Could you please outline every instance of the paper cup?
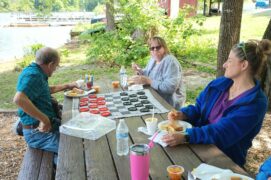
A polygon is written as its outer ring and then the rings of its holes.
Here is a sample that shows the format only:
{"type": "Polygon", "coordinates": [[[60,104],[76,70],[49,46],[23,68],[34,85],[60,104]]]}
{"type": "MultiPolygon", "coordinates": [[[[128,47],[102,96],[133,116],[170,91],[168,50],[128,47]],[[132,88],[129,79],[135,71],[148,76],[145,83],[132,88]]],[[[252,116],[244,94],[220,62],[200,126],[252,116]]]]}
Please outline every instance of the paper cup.
{"type": "Polygon", "coordinates": [[[150,118],[152,117],[145,119],[147,130],[148,134],[151,135],[152,135],[156,132],[157,128],[157,123],[158,119],[156,118],[150,118]]]}

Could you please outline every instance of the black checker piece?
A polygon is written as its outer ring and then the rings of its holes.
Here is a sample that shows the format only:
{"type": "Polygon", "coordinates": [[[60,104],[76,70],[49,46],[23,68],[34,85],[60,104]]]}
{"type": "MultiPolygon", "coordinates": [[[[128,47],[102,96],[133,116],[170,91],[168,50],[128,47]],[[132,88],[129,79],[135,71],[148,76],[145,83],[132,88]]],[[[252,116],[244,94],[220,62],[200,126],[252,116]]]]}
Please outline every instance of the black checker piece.
{"type": "Polygon", "coordinates": [[[144,104],[150,104],[150,101],[146,100],[142,100],[141,103],[144,104]]]}
{"type": "Polygon", "coordinates": [[[147,99],[147,96],[146,96],[142,95],[144,96],[139,96],[139,99],[147,99]]]}
{"type": "Polygon", "coordinates": [[[138,98],[132,98],[131,97],[130,102],[138,102],[138,98]]]}
{"type": "Polygon", "coordinates": [[[141,111],[139,112],[147,112],[151,111],[147,108],[143,108],[139,110],[141,111]]]}
{"type": "Polygon", "coordinates": [[[126,92],[122,92],[121,91],[120,96],[128,96],[128,93],[126,92]]]}
{"type": "Polygon", "coordinates": [[[128,110],[131,111],[137,111],[137,108],[135,107],[129,107],[128,110]]]}
{"type": "Polygon", "coordinates": [[[129,97],[122,97],[121,100],[124,101],[129,101],[129,97]]]}
{"type": "Polygon", "coordinates": [[[131,105],[131,102],[129,101],[125,101],[127,102],[123,102],[123,105],[128,106],[126,105],[131,105]]]}
{"type": "Polygon", "coordinates": [[[145,108],[149,109],[153,109],[155,107],[152,105],[145,105],[145,108]]]}
{"type": "Polygon", "coordinates": [[[142,107],[144,105],[142,103],[139,103],[135,104],[135,107],[142,107]]]}
{"type": "Polygon", "coordinates": [[[144,91],[140,91],[136,93],[139,95],[145,95],[145,92],[144,91]]]}
{"type": "Polygon", "coordinates": [[[135,94],[130,94],[129,97],[133,97],[131,98],[136,97],[138,96],[135,94]]]}

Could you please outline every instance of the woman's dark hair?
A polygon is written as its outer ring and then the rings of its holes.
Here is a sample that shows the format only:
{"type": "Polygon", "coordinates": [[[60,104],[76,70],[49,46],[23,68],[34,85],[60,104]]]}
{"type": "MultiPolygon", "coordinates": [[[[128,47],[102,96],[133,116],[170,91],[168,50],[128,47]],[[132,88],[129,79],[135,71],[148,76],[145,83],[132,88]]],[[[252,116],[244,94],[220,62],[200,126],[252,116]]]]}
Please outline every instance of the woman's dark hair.
{"type": "Polygon", "coordinates": [[[158,36],[154,36],[150,38],[148,42],[149,46],[151,45],[151,42],[156,41],[159,45],[163,47],[165,51],[165,54],[169,54],[169,50],[166,43],[164,39],[158,36]]]}
{"type": "Polygon", "coordinates": [[[40,49],[36,52],[36,62],[39,64],[49,64],[50,62],[54,62],[54,63],[58,61],[60,59],[59,54],[55,49],[48,47],[44,47],[40,49]]]}
{"type": "Polygon", "coordinates": [[[271,54],[271,41],[267,39],[264,39],[260,41],[258,40],[249,40],[246,42],[242,42],[233,46],[232,51],[235,52],[237,57],[241,60],[247,60],[250,66],[251,75],[255,77],[261,73],[263,66],[265,66],[267,61],[267,57],[271,54]]]}

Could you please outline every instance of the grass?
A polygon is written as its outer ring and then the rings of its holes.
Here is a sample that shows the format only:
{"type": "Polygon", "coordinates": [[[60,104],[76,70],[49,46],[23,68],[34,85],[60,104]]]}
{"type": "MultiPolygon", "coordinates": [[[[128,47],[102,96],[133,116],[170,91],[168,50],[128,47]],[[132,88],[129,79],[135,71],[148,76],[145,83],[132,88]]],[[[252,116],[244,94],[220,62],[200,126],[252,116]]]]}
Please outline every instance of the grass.
{"type": "MultiPolygon", "coordinates": [[[[180,60],[184,70],[192,68],[196,71],[202,72],[206,72],[211,74],[215,74],[216,70],[217,47],[219,34],[220,16],[207,17],[203,25],[199,29],[202,35],[195,35],[187,42],[189,45],[187,49],[182,49],[183,53],[183,58],[180,60]]],[[[100,81],[104,78],[111,80],[118,78],[119,67],[113,68],[97,65],[97,63],[91,64],[87,63],[86,57],[86,53],[88,45],[87,44],[81,45],[73,47],[68,47],[64,46],[60,50],[63,54],[61,61],[61,68],[55,72],[55,73],[49,80],[49,84],[60,84],[74,81],[80,78],[86,74],[93,74],[96,81],[100,81]]],[[[13,109],[17,107],[11,102],[16,90],[16,84],[19,72],[13,71],[14,62],[2,63],[0,69],[0,87],[1,91],[0,96],[0,109],[13,109]]],[[[270,15],[260,14],[262,15],[253,16],[249,14],[243,14],[240,39],[244,41],[251,39],[261,39],[269,21],[270,15]]],[[[187,103],[193,103],[196,97],[203,88],[202,86],[194,90],[187,90],[187,103]]],[[[63,92],[55,94],[58,100],[63,101],[63,92]]],[[[127,71],[131,73],[130,69],[127,71]]]]}

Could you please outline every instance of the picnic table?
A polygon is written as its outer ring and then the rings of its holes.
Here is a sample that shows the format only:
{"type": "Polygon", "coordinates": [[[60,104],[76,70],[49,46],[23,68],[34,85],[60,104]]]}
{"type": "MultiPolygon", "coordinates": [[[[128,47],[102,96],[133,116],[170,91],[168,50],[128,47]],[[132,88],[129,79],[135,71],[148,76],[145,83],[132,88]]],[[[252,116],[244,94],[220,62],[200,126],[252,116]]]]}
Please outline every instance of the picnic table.
{"type": "MultiPolygon", "coordinates": [[[[56,172],[56,179],[70,180],[77,179],[83,180],[86,179],[108,179],[112,180],[117,179],[126,180],[130,179],[130,171],[129,156],[118,156],[116,152],[116,146],[115,129],[109,133],[95,141],[70,136],[63,134],[60,135],[60,141],[58,157],[58,162],[56,172]]],[[[237,173],[249,176],[247,172],[236,164],[214,145],[199,145],[185,144],[174,147],[163,147],[157,144],[156,144],[149,154],[151,154],[150,167],[150,179],[168,179],[166,168],[170,165],[175,164],[181,165],[186,169],[182,179],[187,179],[187,171],[191,171],[202,163],[206,163],[212,165],[222,168],[231,170],[237,173]]],[[[144,119],[152,115],[141,116],[125,118],[125,121],[129,129],[129,145],[136,143],[148,143],[149,141],[146,135],[137,131],[137,128],[145,125],[144,119]]],[[[63,107],[63,123],[72,118],[72,103],[73,99],[65,97],[63,107]]],[[[120,89],[113,89],[110,82],[104,82],[100,84],[101,88],[101,93],[120,91],[120,89]]],[[[149,88],[155,98],[165,107],[170,110],[173,108],[157,94],[153,89],[149,88]]],[[[160,121],[167,119],[167,113],[154,115],[160,121]]]]}

